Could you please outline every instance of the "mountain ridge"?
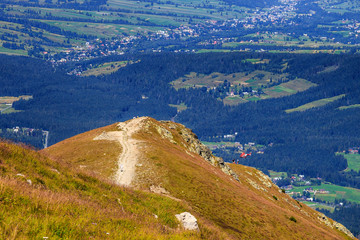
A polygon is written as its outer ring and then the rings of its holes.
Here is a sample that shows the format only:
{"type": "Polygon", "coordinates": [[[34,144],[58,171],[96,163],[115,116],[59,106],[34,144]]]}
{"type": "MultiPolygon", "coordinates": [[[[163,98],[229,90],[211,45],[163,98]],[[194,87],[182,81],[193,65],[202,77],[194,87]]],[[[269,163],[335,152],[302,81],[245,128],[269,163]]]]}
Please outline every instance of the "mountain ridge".
{"type": "MultiPolygon", "coordinates": [[[[347,233],[351,239],[353,235],[343,226],[327,218],[323,215],[295,201],[285,194],[265,175],[259,171],[252,168],[234,164],[230,167],[219,158],[213,156],[209,150],[197,139],[196,135],[182,125],[167,121],[160,122],[148,117],[142,117],[88,132],[84,135],[91,143],[95,141],[108,141],[115,147],[124,149],[123,144],[110,139],[105,140],[113,131],[129,132],[129,126],[137,125],[127,137],[136,140],[134,144],[141,154],[133,165],[137,168],[130,184],[122,184],[142,191],[151,192],[185,203],[190,208],[189,212],[198,218],[200,229],[205,226],[210,226],[225,235],[225,237],[214,237],[227,239],[240,238],[249,238],[256,239],[264,237],[271,239],[287,239],[290,234],[293,239],[313,239],[317,237],[323,239],[340,239],[345,237],[339,230],[347,233]]],[[[54,156],[70,163],[75,167],[88,168],[85,161],[79,161],[76,155],[76,142],[81,142],[81,134],[42,151],[54,156]],[[64,153],[63,149],[67,149],[68,153],[64,153]]],[[[115,168],[107,177],[114,179],[118,171],[128,171],[125,164],[121,170],[120,165],[115,163],[121,158],[121,154],[113,159],[115,168]]],[[[96,174],[105,175],[99,167],[95,167],[96,174]]],[[[88,151],[94,151],[93,147],[88,151]]]]}

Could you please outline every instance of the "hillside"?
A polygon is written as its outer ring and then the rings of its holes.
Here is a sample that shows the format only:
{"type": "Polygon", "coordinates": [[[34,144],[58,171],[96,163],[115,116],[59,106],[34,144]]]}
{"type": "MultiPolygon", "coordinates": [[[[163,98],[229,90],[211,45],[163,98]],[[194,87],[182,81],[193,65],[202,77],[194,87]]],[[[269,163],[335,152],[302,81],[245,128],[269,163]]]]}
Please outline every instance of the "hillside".
{"type": "MultiPolygon", "coordinates": [[[[142,117],[88,132],[71,138],[45,149],[43,153],[56,159],[57,169],[65,171],[64,166],[71,167],[69,178],[75,177],[76,181],[86,185],[86,187],[65,190],[68,194],[72,194],[78,198],[85,197],[98,204],[97,210],[102,217],[102,221],[115,227],[119,224],[121,228],[125,227],[130,237],[144,237],[143,232],[150,232],[149,238],[175,238],[174,233],[177,238],[234,239],[288,239],[290,235],[292,239],[337,239],[350,238],[336,228],[347,231],[343,226],[327,218],[323,215],[291,199],[278,188],[261,172],[252,168],[233,164],[229,167],[219,158],[213,156],[191,131],[182,125],[171,122],[158,122],[152,118],[142,117]],[[197,218],[200,231],[194,232],[185,231],[177,226],[178,223],[174,215],[184,211],[189,212],[197,218]],[[127,219],[124,227],[118,222],[109,222],[101,204],[110,204],[106,209],[115,208],[111,212],[114,218],[127,219]],[[113,199],[120,198],[120,205],[102,202],[98,199],[109,198],[108,193],[113,199]],[[142,224],[150,219],[149,229],[145,230],[142,224]],[[102,180],[107,178],[118,184],[112,185],[102,180]],[[60,162],[64,169],[59,169],[60,162]],[[101,191],[106,191],[106,198],[101,191]]],[[[69,228],[76,232],[82,223],[73,227],[70,223],[69,228]]],[[[50,165],[51,161],[46,158],[45,162],[50,165]]],[[[77,211],[76,215],[86,214],[77,211]]],[[[55,191],[49,188],[48,192],[55,191]]],[[[82,209],[87,206],[80,205],[82,209]]],[[[33,188],[23,183],[28,188],[33,188]]],[[[58,186],[56,191],[61,191],[58,186]]],[[[28,218],[33,219],[35,215],[28,218]]]]}
{"type": "Polygon", "coordinates": [[[281,1],[275,0],[228,0],[206,1],[199,0],[185,1],[176,0],[168,1],[147,0],[143,1],[123,0],[24,0],[18,1],[0,0],[0,53],[12,55],[22,55],[48,59],[54,63],[75,62],[81,60],[113,55],[151,50],[158,51],[211,51],[215,49],[220,51],[255,50],[312,53],[324,52],[331,53],[356,52],[359,44],[358,33],[359,13],[359,2],[347,0],[342,1],[314,0],[300,1],[294,0],[281,1]]]}

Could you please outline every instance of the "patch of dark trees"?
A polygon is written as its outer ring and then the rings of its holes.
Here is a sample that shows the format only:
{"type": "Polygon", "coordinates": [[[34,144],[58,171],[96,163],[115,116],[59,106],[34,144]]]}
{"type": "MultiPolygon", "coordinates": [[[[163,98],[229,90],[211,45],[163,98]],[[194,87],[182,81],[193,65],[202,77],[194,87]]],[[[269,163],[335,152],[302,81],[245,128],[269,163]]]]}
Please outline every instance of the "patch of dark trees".
{"type": "Polygon", "coordinates": [[[163,53],[161,54],[136,54],[94,59],[86,62],[78,62],[56,68],[40,60],[21,57],[0,56],[1,88],[0,95],[33,95],[34,99],[27,101],[22,100],[14,103],[14,107],[22,112],[6,115],[0,115],[0,128],[19,126],[50,130],[49,143],[52,144],[79,133],[115,122],[122,121],[138,116],[150,116],[160,119],[170,119],[176,115],[175,120],[193,129],[200,139],[213,141],[220,140],[215,137],[238,132],[235,140],[242,143],[253,142],[265,145],[273,143],[273,147],[268,147],[263,155],[255,154],[241,163],[263,169],[269,169],[304,174],[311,177],[321,177],[331,182],[346,186],[360,187],[359,173],[342,172],[347,166],[346,160],[334,153],[360,144],[360,116],[358,107],[339,111],[338,107],[360,103],[360,55],[304,55],[253,53],[229,53],[185,54],[163,53]],[[217,72],[228,74],[239,72],[249,73],[256,70],[264,70],[275,73],[281,73],[285,62],[289,63],[286,71],[290,79],[303,78],[319,85],[306,91],[286,97],[246,103],[238,106],[225,106],[211,94],[203,89],[175,90],[169,83],[191,72],[206,74],[217,72]],[[85,69],[92,64],[122,60],[141,61],[129,65],[112,74],[98,77],[80,77],[70,76],[65,73],[77,67],[85,69]],[[344,98],[322,107],[301,112],[285,113],[285,109],[290,109],[315,100],[336,96],[341,94],[347,94],[344,98]],[[244,60],[249,58],[270,59],[269,64],[253,64],[244,60]],[[167,105],[185,103],[189,109],[177,114],[176,109],[167,105]],[[336,70],[330,72],[322,71],[332,66],[339,66],[336,70]]]}
{"type": "Polygon", "coordinates": [[[336,199],[335,202],[336,206],[334,211],[332,212],[328,210],[324,209],[315,209],[323,213],[327,216],[344,225],[352,232],[355,237],[359,238],[360,236],[360,227],[359,223],[360,215],[360,204],[358,204],[341,199],[340,200],[336,199]],[[342,203],[341,205],[338,203],[342,203]]]}
{"type": "MultiPolygon", "coordinates": [[[[100,5],[105,5],[107,1],[105,0],[87,0],[83,2],[78,2],[74,0],[61,0],[57,1],[53,0],[46,0],[42,3],[39,2],[39,0],[32,0],[30,1],[17,1],[16,4],[19,5],[26,7],[37,7],[58,8],[63,8],[81,10],[100,10],[100,5]]],[[[5,0],[0,0],[0,6],[6,6],[6,4],[10,4],[11,5],[15,3],[13,1],[5,0]]]]}

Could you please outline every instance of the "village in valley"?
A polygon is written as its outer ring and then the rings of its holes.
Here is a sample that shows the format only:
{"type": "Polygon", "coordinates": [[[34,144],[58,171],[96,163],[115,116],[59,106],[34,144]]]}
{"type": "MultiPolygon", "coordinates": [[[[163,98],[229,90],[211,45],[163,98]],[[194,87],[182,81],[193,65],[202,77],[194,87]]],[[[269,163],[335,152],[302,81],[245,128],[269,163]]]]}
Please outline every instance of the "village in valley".
{"type": "MultiPolygon", "coordinates": [[[[360,195],[360,190],[353,188],[336,185],[326,181],[320,177],[312,178],[303,174],[282,172],[277,172],[269,170],[267,173],[273,182],[284,192],[291,196],[298,201],[308,205],[313,208],[324,209],[332,211],[337,207],[350,205],[354,203],[359,203],[360,195]]],[[[251,142],[243,144],[233,141],[238,134],[237,133],[221,136],[222,141],[216,142],[202,142],[207,146],[216,154],[224,157],[227,162],[238,164],[244,164],[244,160],[241,156],[242,153],[252,154],[245,157],[250,161],[256,161],[253,157],[259,154],[264,154],[267,148],[271,148],[274,144],[262,145],[251,142]]],[[[360,171],[360,155],[359,153],[360,147],[352,147],[338,154],[343,154],[348,161],[349,166],[345,171],[360,171]]]]}
{"type": "MultiPolygon", "coordinates": [[[[45,42],[50,40],[44,37],[41,29],[33,27],[29,29],[22,28],[17,25],[10,25],[3,29],[0,24],[0,30],[4,31],[1,37],[2,46],[7,51],[28,51],[29,55],[41,57],[56,65],[68,62],[77,62],[105,56],[120,55],[131,52],[179,52],[234,51],[262,51],[305,52],[321,51],[328,52],[345,52],[357,47],[360,43],[360,23],[358,18],[339,18],[333,22],[327,22],[299,29],[301,22],[311,19],[318,21],[322,18],[320,14],[324,14],[311,9],[305,9],[302,2],[294,0],[281,0],[278,4],[265,8],[259,8],[251,9],[234,7],[231,13],[222,6],[211,5],[204,5],[208,15],[213,16],[213,18],[192,15],[179,17],[163,15],[172,19],[162,25],[143,18],[141,14],[136,18],[143,24],[136,28],[131,25],[118,24],[111,36],[103,37],[105,29],[113,29],[116,25],[112,22],[116,16],[123,17],[122,10],[113,8],[104,8],[102,12],[92,12],[77,10],[68,12],[85,22],[72,23],[70,17],[65,26],[78,25],[86,38],[78,36],[74,40],[69,37],[65,38],[61,48],[47,47],[45,42]],[[10,29],[13,33],[36,35],[39,39],[44,38],[44,43],[38,40],[39,44],[30,49],[16,34],[9,34],[10,29]],[[123,29],[132,29],[127,32],[123,29]],[[88,31],[91,35],[86,35],[88,31]]],[[[31,14],[31,18],[48,19],[56,19],[55,10],[48,9],[44,12],[27,11],[9,6],[4,12],[18,11],[22,14],[31,14]]],[[[324,12],[340,12],[344,9],[330,8],[325,4],[318,3],[324,12]]],[[[68,73],[81,76],[83,69],[79,68],[68,73]]],[[[143,5],[144,9],[155,11],[154,17],[158,17],[156,11],[152,6],[143,5]]],[[[130,20],[139,14],[135,12],[130,14],[130,20]]],[[[193,2],[195,9],[200,7],[193,2]]],[[[55,26],[66,23],[54,23],[55,26]]],[[[183,4],[176,3],[177,8],[183,4]]],[[[184,7],[190,7],[186,3],[184,7]]],[[[170,5],[174,4],[168,0],[170,5]]]]}

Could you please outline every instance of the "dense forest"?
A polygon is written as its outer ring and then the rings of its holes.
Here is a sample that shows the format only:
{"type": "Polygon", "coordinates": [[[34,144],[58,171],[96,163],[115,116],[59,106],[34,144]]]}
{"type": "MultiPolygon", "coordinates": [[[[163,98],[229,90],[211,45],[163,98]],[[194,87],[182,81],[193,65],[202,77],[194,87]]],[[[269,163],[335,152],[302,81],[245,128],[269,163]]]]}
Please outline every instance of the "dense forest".
{"type": "Polygon", "coordinates": [[[272,143],[272,147],[267,149],[263,155],[255,155],[242,163],[260,168],[304,174],[314,177],[321,177],[341,185],[360,187],[359,172],[346,173],[340,172],[348,166],[346,160],[334,152],[360,145],[359,108],[339,109],[339,107],[359,104],[360,78],[360,57],[356,55],[304,55],[249,53],[229,53],[183,54],[162,53],[164,54],[139,54],[116,56],[69,64],[53,68],[49,63],[23,57],[0,56],[0,69],[2,73],[0,95],[5,96],[33,95],[33,99],[27,101],[23,100],[14,103],[14,107],[22,112],[0,115],[0,128],[11,128],[15,126],[28,127],[50,131],[48,143],[52,144],[79,133],[118,121],[122,121],[138,116],[150,116],[160,119],[170,119],[175,117],[175,121],[180,122],[193,129],[201,140],[216,141],[223,135],[238,133],[235,140],[242,143],[253,142],[266,145],[272,143]],[[274,73],[287,73],[289,79],[303,78],[317,84],[317,86],[290,96],[250,102],[234,106],[226,106],[205,88],[174,89],[169,83],[192,72],[203,74],[210,74],[214,72],[229,74],[241,72],[250,73],[256,70],[262,70],[274,73]],[[79,65],[84,69],[102,62],[120,61],[125,60],[134,62],[109,75],[84,77],[69,76],[65,73],[79,65]],[[297,107],[312,101],[340,95],[345,93],[345,97],[321,107],[301,112],[286,113],[285,110],[297,107]],[[177,113],[176,109],[168,104],[182,104],[187,105],[187,110],[177,113]],[[245,59],[269,59],[268,63],[253,64],[245,59]]]}

